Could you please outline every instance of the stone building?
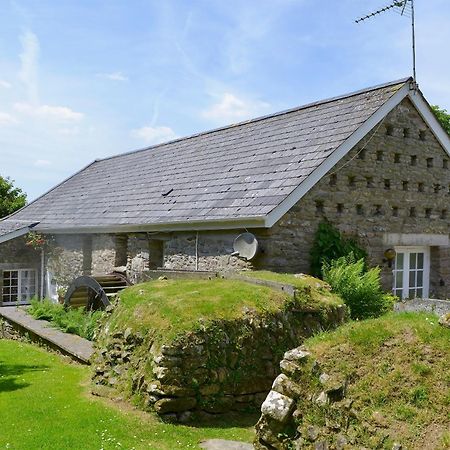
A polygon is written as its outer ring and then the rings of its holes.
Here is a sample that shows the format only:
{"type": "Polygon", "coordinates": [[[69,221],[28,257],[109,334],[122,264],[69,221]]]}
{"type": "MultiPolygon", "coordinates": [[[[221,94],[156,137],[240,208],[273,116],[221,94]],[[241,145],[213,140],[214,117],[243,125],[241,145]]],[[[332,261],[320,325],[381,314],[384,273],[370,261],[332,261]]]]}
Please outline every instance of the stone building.
{"type": "Polygon", "coordinates": [[[450,297],[449,201],[450,197],[450,139],[434,116],[428,103],[411,79],[404,79],[264,117],[140,150],[95,161],[16,213],[0,222],[0,287],[3,304],[28,300],[32,294],[55,295],[55,286],[64,286],[81,274],[108,273],[118,266],[126,266],[129,277],[135,281],[148,269],[158,268],[220,271],[252,268],[291,272],[308,272],[309,253],[317,226],[325,217],[347,235],[355,237],[368,252],[371,264],[381,266],[384,285],[401,297],[450,297]],[[259,253],[251,262],[232,253],[235,237],[246,231],[253,232],[259,243],[259,253]],[[24,238],[31,229],[39,233],[48,241],[40,250],[26,245],[24,238]],[[391,253],[394,261],[386,258],[391,253]]]}

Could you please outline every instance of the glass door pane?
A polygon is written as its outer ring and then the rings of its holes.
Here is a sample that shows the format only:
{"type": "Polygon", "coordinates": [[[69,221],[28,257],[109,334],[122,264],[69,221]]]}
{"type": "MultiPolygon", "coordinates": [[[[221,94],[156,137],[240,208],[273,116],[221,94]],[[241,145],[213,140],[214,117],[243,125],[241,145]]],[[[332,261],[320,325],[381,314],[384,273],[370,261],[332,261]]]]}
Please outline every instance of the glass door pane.
{"type": "Polygon", "coordinates": [[[34,270],[20,270],[20,301],[24,302],[28,301],[35,296],[36,292],[36,274],[34,270]]]}

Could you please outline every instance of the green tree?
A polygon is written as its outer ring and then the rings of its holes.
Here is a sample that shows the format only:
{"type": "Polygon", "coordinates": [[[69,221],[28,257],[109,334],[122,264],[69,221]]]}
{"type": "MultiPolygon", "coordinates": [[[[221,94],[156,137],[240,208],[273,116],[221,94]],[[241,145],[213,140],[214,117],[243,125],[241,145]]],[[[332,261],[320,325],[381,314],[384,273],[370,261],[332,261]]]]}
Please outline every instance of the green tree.
{"type": "Polygon", "coordinates": [[[447,110],[443,109],[436,105],[435,105],[431,107],[433,108],[432,109],[437,118],[440,122],[449,135],[450,135],[450,114],[447,110]]]}
{"type": "Polygon", "coordinates": [[[14,187],[14,182],[7,177],[5,178],[0,175],[0,219],[14,212],[23,207],[26,203],[26,195],[20,188],[14,187]]]}

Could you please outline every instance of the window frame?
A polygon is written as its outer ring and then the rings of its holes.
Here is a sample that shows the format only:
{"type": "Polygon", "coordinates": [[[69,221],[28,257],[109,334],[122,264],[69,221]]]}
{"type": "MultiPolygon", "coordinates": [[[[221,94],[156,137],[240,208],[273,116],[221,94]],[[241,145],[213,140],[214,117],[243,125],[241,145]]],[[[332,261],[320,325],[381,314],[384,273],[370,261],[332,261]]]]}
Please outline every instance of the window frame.
{"type": "MultiPolygon", "coordinates": [[[[1,291],[0,304],[6,306],[10,305],[23,304],[28,304],[33,297],[38,295],[38,273],[37,269],[33,268],[6,268],[1,270],[2,287],[1,291]],[[5,273],[13,273],[17,273],[17,286],[13,286],[17,288],[16,294],[9,293],[5,293],[5,289],[13,287],[11,284],[9,286],[5,286],[5,273]],[[24,277],[22,276],[25,272],[34,273],[34,286],[27,286],[32,289],[26,293],[26,298],[22,300],[22,288],[25,287],[24,277]],[[13,300],[14,294],[15,296],[15,300],[13,300]]],[[[14,280],[10,275],[9,280],[14,280]]]]}
{"type": "Polygon", "coordinates": [[[402,299],[421,298],[425,299],[429,297],[430,277],[430,248],[425,246],[410,246],[406,247],[395,247],[396,255],[392,272],[393,274],[393,286],[392,290],[394,294],[398,296],[402,299]],[[419,269],[416,267],[411,267],[410,260],[412,254],[416,254],[416,264],[417,266],[418,258],[417,254],[423,254],[423,269],[419,269]],[[403,253],[403,269],[397,269],[398,255],[403,253]],[[397,273],[402,272],[401,279],[402,283],[401,287],[397,287],[397,273]],[[422,285],[419,287],[418,280],[418,273],[422,271],[422,285]],[[414,285],[411,285],[410,278],[413,273],[414,275],[414,285]],[[422,296],[417,296],[417,290],[422,290],[422,296]],[[409,291],[415,291],[415,295],[411,296],[409,291]]]}

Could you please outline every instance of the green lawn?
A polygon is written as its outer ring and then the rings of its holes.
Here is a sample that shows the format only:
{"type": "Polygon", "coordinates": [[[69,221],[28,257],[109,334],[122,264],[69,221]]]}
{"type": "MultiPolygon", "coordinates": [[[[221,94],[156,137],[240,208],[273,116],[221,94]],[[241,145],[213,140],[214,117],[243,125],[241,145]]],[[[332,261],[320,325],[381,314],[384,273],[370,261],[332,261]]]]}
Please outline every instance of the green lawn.
{"type": "Polygon", "coordinates": [[[218,438],[239,440],[251,442],[253,435],[253,424],[256,418],[246,416],[230,419],[225,423],[202,424],[195,427],[165,424],[152,415],[124,409],[92,397],[88,393],[89,368],[68,363],[60,357],[29,344],[0,339],[0,448],[27,450],[44,449],[60,450],[117,449],[157,449],[167,450],[199,448],[198,443],[204,439],[218,438]]]}

